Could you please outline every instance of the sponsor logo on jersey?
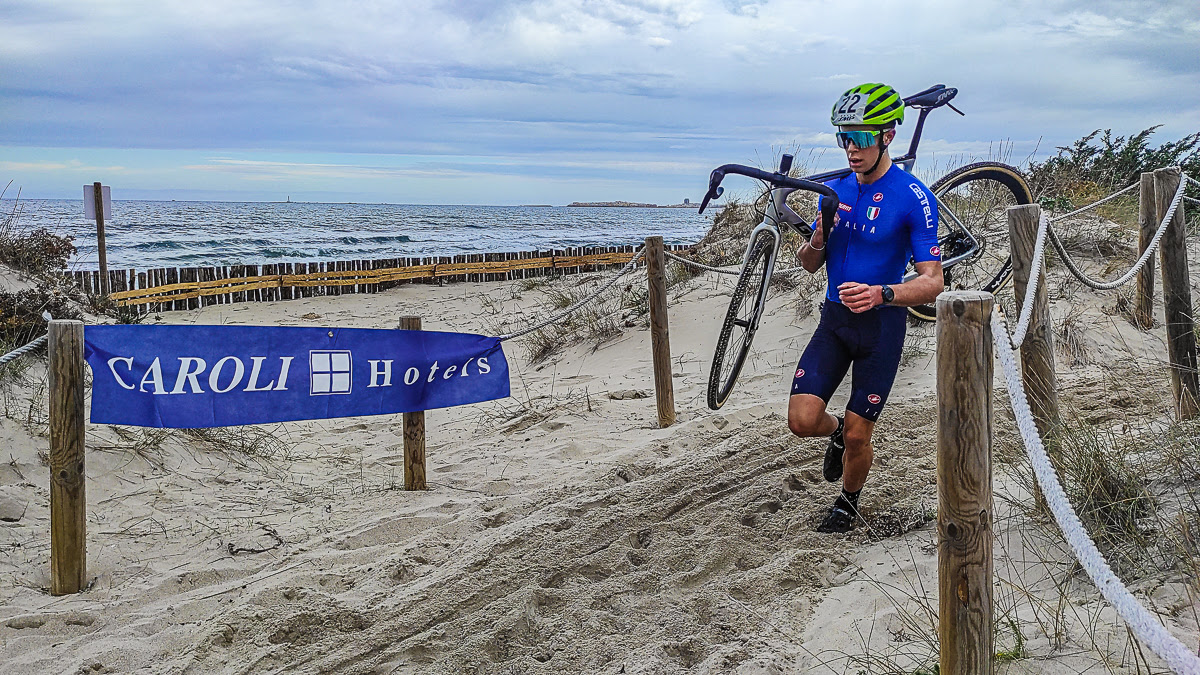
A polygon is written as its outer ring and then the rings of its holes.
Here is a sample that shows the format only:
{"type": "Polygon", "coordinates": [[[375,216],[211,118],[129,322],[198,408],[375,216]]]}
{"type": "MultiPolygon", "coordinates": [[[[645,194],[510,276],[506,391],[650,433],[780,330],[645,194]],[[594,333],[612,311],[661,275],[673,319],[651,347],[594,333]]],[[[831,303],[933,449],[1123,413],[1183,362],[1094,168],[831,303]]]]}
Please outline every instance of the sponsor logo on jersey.
{"type": "Polygon", "coordinates": [[[798,369],[795,376],[797,378],[801,378],[804,376],[805,372],[803,369],[798,369]]]}
{"type": "Polygon", "coordinates": [[[845,203],[839,203],[838,209],[842,211],[851,212],[852,208],[849,204],[845,203]]]}
{"type": "Polygon", "coordinates": [[[877,218],[880,212],[879,207],[872,206],[867,208],[866,212],[868,220],[873,220],[877,218]]]}
{"type": "Polygon", "coordinates": [[[939,256],[941,255],[941,251],[940,247],[935,245],[935,246],[931,247],[930,249],[930,253],[935,256],[939,256]]]}
{"type": "Polygon", "coordinates": [[[872,198],[874,202],[878,202],[882,201],[883,197],[883,193],[875,193],[872,198]]]}
{"type": "Polygon", "coordinates": [[[868,401],[872,404],[879,404],[881,400],[880,396],[876,394],[872,394],[868,396],[868,401]]]}
{"type": "Polygon", "coordinates": [[[918,183],[911,183],[909,188],[919,200],[922,207],[927,229],[933,228],[934,226],[932,211],[930,205],[927,195],[918,183]]]}

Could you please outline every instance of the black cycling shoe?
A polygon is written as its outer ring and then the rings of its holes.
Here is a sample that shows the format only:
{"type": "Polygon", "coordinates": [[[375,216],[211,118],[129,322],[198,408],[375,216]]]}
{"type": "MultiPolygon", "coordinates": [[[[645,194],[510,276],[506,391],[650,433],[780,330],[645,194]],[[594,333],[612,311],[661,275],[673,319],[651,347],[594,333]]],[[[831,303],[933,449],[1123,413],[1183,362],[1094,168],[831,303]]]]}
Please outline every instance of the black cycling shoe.
{"type": "Polygon", "coordinates": [[[835,482],[842,478],[843,472],[843,458],[845,447],[843,435],[844,425],[844,418],[837,416],[838,424],[837,429],[830,437],[823,463],[823,477],[829,482],[835,482]]]}
{"type": "Polygon", "coordinates": [[[844,533],[853,529],[853,522],[854,518],[852,514],[844,509],[839,505],[834,505],[831,509],[829,513],[815,530],[820,533],[844,533]]]}

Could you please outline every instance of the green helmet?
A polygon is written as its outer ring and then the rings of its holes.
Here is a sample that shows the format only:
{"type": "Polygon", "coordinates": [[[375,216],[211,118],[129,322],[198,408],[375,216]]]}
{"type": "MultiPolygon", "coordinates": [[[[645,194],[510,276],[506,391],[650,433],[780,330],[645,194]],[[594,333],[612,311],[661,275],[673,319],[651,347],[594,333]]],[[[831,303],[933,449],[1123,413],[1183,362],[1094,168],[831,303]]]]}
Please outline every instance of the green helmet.
{"type": "Polygon", "coordinates": [[[905,105],[902,98],[894,89],[884,84],[876,83],[867,83],[848,89],[834,105],[831,114],[831,123],[836,126],[853,125],[886,125],[903,122],[905,105]]]}

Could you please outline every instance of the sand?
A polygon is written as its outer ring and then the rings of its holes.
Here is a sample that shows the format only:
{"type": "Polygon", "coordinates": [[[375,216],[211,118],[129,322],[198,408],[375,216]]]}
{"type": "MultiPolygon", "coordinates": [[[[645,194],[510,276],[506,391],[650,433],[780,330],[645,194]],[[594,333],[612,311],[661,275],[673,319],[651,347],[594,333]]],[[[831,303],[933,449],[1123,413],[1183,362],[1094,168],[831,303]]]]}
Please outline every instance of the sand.
{"type": "MultiPolygon", "coordinates": [[[[0,668],[6,673],[704,673],[909,672],[935,661],[937,594],[934,341],[932,325],[912,327],[898,381],[876,435],[876,461],[861,500],[866,525],[845,536],[813,532],[837,490],[819,477],[824,441],[795,439],[785,427],[787,389],[797,359],[815,325],[813,284],[776,291],[737,390],[719,413],[704,407],[708,363],[731,288],[729,277],[705,276],[674,286],[669,310],[678,423],[662,430],[656,420],[648,328],[634,315],[610,338],[564,346],[541,363],[529,363],[523,343],[507,343],[514,389],[512,399],[427,413],[429,491],[404,492],[401,417],[383,416],[282,424],[205,434],[89,425],[87,432],[88,588],[76,596],[50,597],[44,355],[4,379],[0,484],[0,668]]],[[[1014,651],[997,672],[1110,672],[1162,666],[1151,653],[1142,654],[1070,558],[1052,524],[1035,517],[1005,393],[996,377],[996,651],[1014,651]]],[[[599,272],[532,287],[518,282],[404,286],[383,293],[218,306],[148,318],[163,323],[394,327],[400,315],[421,315],[426,329],[497,333],[549,312],[551,294],[607,279],[599,272]]],[[[1057,267],[1050,287],[1056,322],[1074,320],[1087,357],[1077,363],[1060,354],[1059,375],[1065,404],[1114,433],[1147,434],[1166,426],[1169,390],[1162,328],[1144,334],[1105,310],[1116,297],[1075,288],[1057,267]]],[[[1198,644],[1194,576],[1177,568],[1136,576],[1133,587],[1187,645],[1198,644]]],[[[641,272],[630,277],[629,289],[645,282],[641,272]]],[[[846,387],[833,400],[840,411],[846,387]]]]}

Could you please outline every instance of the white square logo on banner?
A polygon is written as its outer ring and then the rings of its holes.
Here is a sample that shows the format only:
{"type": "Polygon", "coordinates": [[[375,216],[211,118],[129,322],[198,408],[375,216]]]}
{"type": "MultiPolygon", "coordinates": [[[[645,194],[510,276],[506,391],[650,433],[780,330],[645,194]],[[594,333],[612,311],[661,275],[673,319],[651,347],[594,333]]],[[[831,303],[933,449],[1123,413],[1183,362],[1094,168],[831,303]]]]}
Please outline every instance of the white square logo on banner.
{"type": "Polygon", "coordinates": [[[350,351],[340,350],[323,350],[319,351],[310,351],[310,395],[350,394],[352,387],[352,359],[350,351]]]}

